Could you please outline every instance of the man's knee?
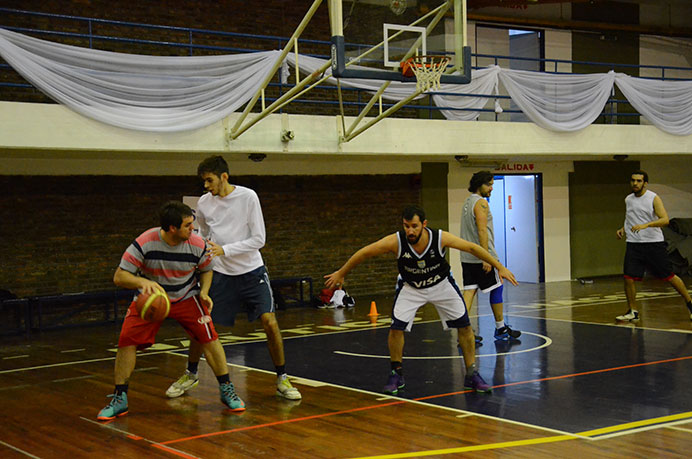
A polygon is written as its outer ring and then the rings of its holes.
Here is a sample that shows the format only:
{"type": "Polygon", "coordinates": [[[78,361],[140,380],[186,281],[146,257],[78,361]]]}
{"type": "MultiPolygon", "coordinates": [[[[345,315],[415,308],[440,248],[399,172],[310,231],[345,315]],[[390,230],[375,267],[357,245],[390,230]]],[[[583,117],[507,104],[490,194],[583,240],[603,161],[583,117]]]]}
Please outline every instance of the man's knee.
{"type": "Polygon", "coordinates": [[[276,319],[275,313],[265,313],[260,316],[261,324],[262,322],[263,327],[267,333],[271,332],[275,333],[279,331],[278,321],[276,319]]]}

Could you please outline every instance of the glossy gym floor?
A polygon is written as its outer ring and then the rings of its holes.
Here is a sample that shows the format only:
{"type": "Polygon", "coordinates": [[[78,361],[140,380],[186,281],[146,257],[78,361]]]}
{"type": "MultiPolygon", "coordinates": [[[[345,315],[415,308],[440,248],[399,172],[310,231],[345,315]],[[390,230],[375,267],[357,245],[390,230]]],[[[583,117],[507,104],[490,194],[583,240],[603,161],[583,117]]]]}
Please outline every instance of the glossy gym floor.
{"type": "Polygon", "coordinates": [[[168,399],[163,392],[185,370],[187,337],[175,322],[165,323],[153,348],[139,354],[129,391],[129,414],[105,423],[95,421],[96,414],[107,402],[106,395],[112,392],[113,365],[119,325],[77,328],[0,338],[0,404],[3,408],[3,427],[0,431],[1,457],[182,457],[186,458],[251,457],[339,458],[362,457],[689,457],[692,441],[692,322],[681,298],[666,283],[646,279],[639,287],[640,322],[616,323],[614,318],[627,310],[621,278],[603,278],[588,284],[565,282],[505,287],[505,314],[512,327],[524,332],[517,343],[494,342],[494,324],[486,294],[471,308],[472,325],[485,340],[476,351],[480,373],[494,387],[491,395],[463,391],[463,362],[456,349],[456,331],[443,331],[433,306],[422,308],[406,341],[404,364],[406,389],[396,397],[381,394],[389,369],[387,341],[391,297],[356,298],[356,308],[342,309],[290,308],[277,314],[283,332],[288,373],[304,399],[294,403],[275,396],[275,375],[260,325],[240,319],[234,328],[219,328],[233,382],[248,408],[243,414],[228,413],[219,401],[216,379],[204,361],[200,366],[200,385],[178,399],[168,399]],[[380,316],[367,317],[374,300],[380,316]]]}

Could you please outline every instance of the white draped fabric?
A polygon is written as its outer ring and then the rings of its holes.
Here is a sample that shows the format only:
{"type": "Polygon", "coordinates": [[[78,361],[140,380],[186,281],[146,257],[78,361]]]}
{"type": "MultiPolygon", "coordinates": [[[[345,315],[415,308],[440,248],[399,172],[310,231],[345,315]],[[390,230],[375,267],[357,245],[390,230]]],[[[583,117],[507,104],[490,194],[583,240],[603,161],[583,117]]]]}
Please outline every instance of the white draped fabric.
{"type": "MultiPolygon", "coordinates": [[[[441,107],[448,107],[456,110],[449,110],[441,109],[442,114],[448,119],[469,121],[477,119],[480,113],[478,110],[484,108],[488,101],[493,100],[482,96],[494,95],[498,95],[498,76],[502,69],[497,66],[491,66],[486,68],[472,71],[472,81],[465,85],[443,84],[438,92],[443,93],[433,95],[433,100],[436,106],[441,107]],[[473,94],[473,96],[457,96],[444,93],[473,94]]],[[[495,110],[500,111],[499,99],[495,99],[495,110]]]]}
{"type": "Polygon", "coordinates": [[[528,118],[543,128],[555,131],[576,131],[587,127],[600,115],[611,93],[615,74],[611,71],[605,74],[547,74],[535,72],[514,70],[508,71],[502,70],[498,76],[512,99],[528,118]]]}
{"type": "Polygon", "coordinates": [[[665,81],[636,78],[623,74],[617,74],[615,82],[624,95],[634,108],[653,124],[665,132],[678,135],[687,135],[692,133],[692,81],[665,81]]]}
{"type": "MultiPolygon", "coordinates": [[[[167,57],[124,54],[63,45],[0,29],[0,56],[25,78],[53,99],[86,116],[122,128],[158,132],[174,132],[200,128],[217,122],[240,108],[253,96],[280,56],[279,50],[235,55],[192,57],[167,57]]],[[[603,74],[563,75],[504,69],[492,66],[472,72],[472,81],[465,85],[444,84],[431,97],[446,118],[456,120],[476,120],[482,108],[498,94],[498,83],[502,84],[511,98],[530,120],[544,128],[560,132],[576,131],[588,126],[600,115],[615,83],[638,112],[661,130],[676,135],[692,135],[692,81],[666,81],[637,78],[613,72],[603,74]]],[[[415,92],[415,83],[391,82],[382,98],[399,101],[415,92]]],[[[376,92],[384,82],[380,80],[341,79],[341,85],[376,92]]],[[[328,61],[300,54],[298,61],[300,73],[313,73],[328,61]]],[[[295,67],[295,54],[289,54],[282,66],[282,82],[287,78],[287,63],[295,67]]],[[[327,83],[336,84],[337,80],[329,76],[327,83]]],[[[495,111],[501,111],[496,99],[495,111]]],[[[327,68],[325,75],[330,75],[331,69],[327,68]]]]}
{"type": "Polygon", "coordinates": [[[220,120],[242,107],[255,93],[279,56],[279,50],[246,54],[196,57],[165,57],[116,53],[59,44],[0,29],[0,55],[23,77],[56,101],[85,116],[122,128],[156,132],[175,132],[201,128],[220,120]]]}

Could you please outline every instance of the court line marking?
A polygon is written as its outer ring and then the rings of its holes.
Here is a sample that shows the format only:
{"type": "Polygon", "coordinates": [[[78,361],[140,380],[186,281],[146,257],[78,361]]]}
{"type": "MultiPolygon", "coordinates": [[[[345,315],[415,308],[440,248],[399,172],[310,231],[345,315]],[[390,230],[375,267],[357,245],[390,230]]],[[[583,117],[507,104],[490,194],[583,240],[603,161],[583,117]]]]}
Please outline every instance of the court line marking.
{"type": "MultiPolygon", "coordinates": [[[[80,360],[50,364],[4,370],[0,370],[0,374],[5,374],[42,369],[52,368],[113,360],[115,360],[115,356],[101,358],[80,360]]],[[[327,331],[320,333],[315,333],[308,335],[300,335],[283,337],[283,340],[305,338],[318,336],[358,332],[377,329],[389,328],[389,325],[376,326],[332,331],[327,331]]],[[[138,353],[138,357],[168,353],[175,353],[186,349],[165,349],[156,351],[146,351],[138,353]]],[[[262,342],[266,341],[266,338],[258,338],[256,339],[245,340],[229,343],[222,343],[222,346],[229,346],[262,342]]],[[[417,321],[416,324],[423,324],[439,322],[439,319],[417,321]]],[[[180,340],[184,340],[184,338],[170,338],[165,341],[180,340]]],[[[490,315],[489,313],[482,315],[475,315],[470,317],[478,317],[490,315]]],[[[532,319],[540,319],[535,317],[525,317],[532,319]]]]}
{"type": "Polygon", "coordinates": [[[692,412],[687,412],[674,415],[666,416],[627,423],[596,430],[589,433],[592,438],[597,441],[631,434],[644,431],[653,430],[690,422],[692,418],[692,412]]]}
{"type": "MultiPolygon", "coordinates": [[[[587,437],[581,437],[577,434],[575,434],[545,427],[491,416],[442,406],[438,405],[419,402],[423,400],[436,397],[460,394],[466,391],[461,391],[452,393],[426,397],[419,399],[400,399],[410,403],[420,403],[425,406],[457,412],[466,413],[496,421],[506,422],[540,430],[555,432],[572,437],[590,439],[587,437]]],[[[103,358],[77,361],[0,371],[0,374],[39,369],[103,361],[114,360],[116,356],[103,358]]],[[[349,330],[343,330],[290,337],[284,338],[304,338],[322,335],[371,330],[374,328],[381,328],[388,327],[388,325],[379,327],[361,328],[349,330]]],[[[140,354],[143,356],[160,354],[165,353],[181,356],[187,358],[187,355],[179,353],[180,350],[173,350],[166,350],[147,352],[140,354]]],[[[525,383],[554,379],[558,379],[572,376],[609,371],[608,369],[572,375],[567,375],[537,380],[526,381],[525,383]]],[[[341,386],[329,383],[323,383],[326,385],[359,392],[367,393],[372,395],[381,396],[380,394],[349,387],[341,386]]],[[[626,368],[670,361],[687,359],[692,357],[684,357],[682,358],[638,364],[619,368],[626,368]]],[[[241,365],[228,363],[228,365],[273,374],[273,372],[241,365]]],[[[241,342],[224,344],[224,346],[228,345],[243,344],[250,342],[257,342],[254,340],[241,342]]],[[[523,382],[518,382],[497,386],[493,386],[496,388],[520,384],[523,382]]],[[[426,321],[421,321],[416,323],[426,323],[439,322],[438,318],[426,321]]],[[[542,319],[535,317],[525,317],[531,319],[542,319]]],[[[609,325],[603,324],[593,323],[597,325],[609,325]]],[[[265,341],[263,338],[256,341],[265,341]]],[[[651,329],[653,330],[660,331],[659,329],[651,329]]],[[[567,320],[561,319],[553,319],[556,320],[567,320]]]]}
{"type": "Polygon", "coordinates": [[[538,379],[502,384],[502,385],[493,386],[493,388],[499,388],[513,386],[522,384],[556,380],[572,377],[596,374],[645,366],[687,360],[692,359],[692,356],[683,356],[685,357],[680,357],[649,362],[645,362],[602,369],[564,375],[549,377],[538,379]]]}
{"type": "Polygon", "coordinates": [[[517,446],[521,446],[559,442],[569,440],[573,440],[576,438],[569,436],[554,436],[552,437],[543,437],[532,439],[521,440],[506,442],[478,445],[450,448],[435,450],[422,451],[407,453],[400,453],[372,456],[362,456],[357,459],[387,459],[402,458],[419,457],[460,453],[478,451],[507,448],[517,446]]]}
{"type": "Polygon", "coordinates": [[[3,360],[7,360],[25,358],[30,357],[30,355],[26,354],[22,355],[18,355],[14,356],[3,357],[3,360]]]}
{"type": "MultiPolygon", "coordinates": [[[[64,366],[69,366],[82,364],[115,360],[116,356],[107,357],[94,359],[80,360],[50,364],[41,365],[29,367],[11,369],[7,370],[0,370],[0,374],[5,374],[19,372],[42,369],[53,368],[64,366]]],[[[164,350],[154,351],[149,352],[145,351],[137,356],[139,358],[154,355],[173,352],[169,349],[164,350]]],[[[158,367],[148,367],[147,369],[153,369],[158,367]]],[[[136,369],[133,371],[140,371],[142,370],[136,369]]]]}
{"type": "Polygon", "coordinates": [[[63,353],[68,353],[84,351],[86,350],[85,348],[81,348],[79,349],[63,350],[59,352],[63,353]]]}
{"type": "MultiPolygon", "coordinates": [[[[556,304],[553,306],[545,303],[541,303],[541,306],[535,308],[529,305],[525,305],[509,302],[504,303],[505,306],[512,306],[525,309],[527,309],[529,313],[534,311],[539,312],[550,310],[556,310],[577,307],[581,307],[595,305],[602,305],[607,304],[622,303],[626,298],[625,293],[616,293],[608,295],[618,295],[618,298],[604,298],[599,301],[598,298],[602,298],[600,295],[592,301],[576,300],[569,299],[561,300],[552,300],[553,302],[562,301],[571,301],[573,304],[563,305],[556,304]]],[[[640,292],[646,295],[637,296],[637,301],[652,301],[665,298],[673,298],[680,295],[677,293],[667,293],[655,294],[656,292],[645,291],[647,292],[640,292]],[[654,295],[648,295],[648,293],[654,293],[654,295]]],[[[588,297],[581,297],[584,299],[590,298],[588,297]]]]}
{"type": "Polygon", "coordinates": [[[57,383],[78,380],[88,379],[96,377],[96,375],[91,374],[93,375],[88,375],[73,377],[59,379],[55,379],[50,382],[57,383]]]}
{"type": "Polygon", "coordinates": [[[684,431],[685,432],[692,433],[692,429],[688,428],[680,427],[676,424],[686,424],[690,422],[691,421],[687,420],[685,421],[681,421],[678,423],[667,425],[665,427],[672,430],[684,431]]]}
{"type": "MultiPolygon", "coordinates": [[[[549,346],[552,344],[552,339],[546,336],[526,331],[522,331],[522,334],[532,335],[543,339],[545,343],[537,347],[523,350],[512,351],[503,353],[485,354],[476,354],[475,358],[498,356],[502,356],[527,352],[536,351],[549,346]]],[[[450,356],[405,356],[403,360],[427,360],[450,359],[463,359],[463,357],[459,355],[454,355],[450,356]]],[[[336,350],[332,353],[349,356],[368,358],[390,359],[390,355],[363,354],[336,350]]]]}
{"type": "MultiPolygon", "coordinates": [[[[298,377],[298,379],[308,380],[317,383],[321,383],[322,386],[328,386],[343,390],[357,392],[375,397],[377,401],[389,399],[394,400],[400,403],[409,403],[422,406],[427,408],[431,408],[474,416],[498,422],[503,422],[542,431],[575,437],[588,440],[590,438],[579,436],[579,435],[543,426],[531,424],[519,421],[497,417],[493,416],[446,406],[433,404],[424,402],[423,399],[405,399],[393,396],[383,396],[383,394],[366,390],[325,382],[298,377]]],[[[275,372],[258,368],[250,367],[239,364],[227,363],[229,366],[246,370],[250,370],[273,375],[275,372]]],[[[183,354],[173,351],[168,351],[172,355],[176,355],[182,357],[187,358],[187,354],[183,354]]],[[[461,393],[468,393],[473,392],[470,390],[458,392],[461,393]]],[[[293,376],[288,377],[293,380],[293,376]]]]}
{"type": "Polygon", "coordinates": [[[625,323],[621,324],[613,323],[604,323],[565,319],[559,318],[539,317],[527,316],[520,314],[508,314],[504,314],[513,317],[518,317],[527,319],[544,320],[558,321],[572,323],[577,323],[589,325],[596,325],[630,329],[635,330],[641,330],[665,332],[670,332],[677,333],[681,332],[688,333],[692,333],[692,329],[690,331],[673,329],[657,328],[638,326],[631,323],[627,324],[625,323]]]}
{"type": "MultiPolygon", "coordinates": [[[[467,446],[434,450],[390,454],[386,455],[368,456],[363,456],[358,459],[393,459],[413,457],[419,457],[460,453],[466,452],[508,448],[520,446],[543,444],[571,440],[575,440],[575,437],[564,435],[559,436],[545,437],[538,438],[480,445],[467,446]]],[[[660,428],[666,426],[660,424],[640,429],[632,429],[632,427],[648,424],[659,423],[669,419],[673,419],[688,418],[692,417],[692,412],[688,412],[679,414],[612,426],[578,433],[579,435],[590,436],[597,435],[601,432],[612,432],[616,430],[627,430],[616,434],[608,435],[596,438],[595,440],[607,438],[611,438],[616,435],[628,435],[639,431],[660,428]]],[[[689,422],[689,418],[678,422],[683,423],[689,422]]]]}
{"type": "Polygon", "coordinates": [[[666,331],[679,333],[683,333],[692,334],[692,330],[674,329],[667,329],[666,331]]]}
{"type": "Polygon", "coordinates": [[[277,421],[254,425],[247,426],[221,431],[213,432],[161,442],[161,444],[165,445],[215,436],[236,432],[245,431],[303,421],[322,418],[339,415],[363,411],[396,405],[405,404],[406,400],[398,400],[387,403],[367,406],[332,412],[318,414],[314,415],[291,419],[277,421]]]}
{"type": "MultiPolygon", "coordinates": [[[[692,356],[676,358],[628,365],[557,376],[517,382],[493,386],[493,389],[531,383],[563,379],[574,377],[601,373],[658,364],[692,359],[692,356]]],[[[470,390],[465,390],[416,398],[411,400],[419,403],[425,400],[450,396],[471,392],[470,390]]],[[[556,431],[563,435],[575,436],[580,438],[591,439],[578,434],[568,433],[529,424],[521,423],[517,422],[518,424],[540,429],[547,430],[556,431]]],[[[297,418],[290,420],[279,421],[280,424],[324,417],[325,415],[315,415],[307,418],[297,418]]],[[[241,430],[248,430],[246,427],[222,432],[223,433],[229,433],[241,430]]],[[[457,411],[464,413],[471,413],[485,418],[485,415],[462,410],[457,411]]],[[[352,411],[347,409],[347,411],[327,413],[326,415],[340,414],[352,411]]],[[[353,390],[352,388],[325,383],[327,385],[353,390]]],[[[371,392],[355,389],[360,392],[366,393],[377,396],[382,396],[371,392]]],[[[373,406],[377,408],[392,405],[389,403],[373,406]]],[[[230,364],[228,365],[254,369],[254,368],[241,365],[230,364]]],[[[506,421],[508,420],[488,416],[490,419],[506,421]]],[[[435,406],[439,407],[439,405],[425,403],[424,406],[435,406]]],[[[269,423],[264,426],[270,426],[277,425],[277,423],[269,423]]],[[[273,373],[271,371],[255,369],[267,373],[273,373]]],[[[220,433],[211,433],[206,436],[222,434],[220,433]]],[[[183,439],[171,441],[185,441],[183,439]]],[[[187,357],[185,354],[178,354],[182,356],[187,357]]],[[[198,436],[190,438],[202,438],[198,436]]],[[[252,426],[251,427],[256,428],[259,426],[252,426]]]]}
{"type": "Polygon", "coordinates": [[[78,417],[82,420],[94,424],[100,427],[114,431],[124,435],[130,439],[139,441],[140,440],[147,442],[152,446],[165,451],[187,459],[201,459],[201,458],[171,447],[166,446],[161,443],[131,433],[108,424],[113,421],[104,422],[100,422],[80,416],[78,417]]]}
{"type": "MultiPolygon", "coordinates": [[[[115,354],[114,356],[92,359],[79,360],[73,361],[19,368],[4,370],[0,370],[0,374],[5,374],[42,369],[52,368],[90,363],[107,361],[111,360],[115,360],[115,354]]],[[[283,337],[283,340],[291,339],[304,338],[326,335],[338,334],[371,330],[377,328],[389,328],[389,325],[376,326],[332,331],[326,331],[322,333],[316,333],[308,335],[300,335],[283,337]]],[[[178,352],[185,349],[166,349],[155,351],[144,351],[137,354],[137,358],[153,355],[178,352]]],[[[266,341],[266,338],[259,338],[255,339],[247,340],[229,343],[222,343],[222,346],[230,346],[240,344],[246,344],[266,341]]],[[[439,320],[432,320],[428,321],[415,322],[420,323],[439,322],[439,320]]],[[[168,339],[165,341],[178,340],[182,340],[185,338],[177,338],[173,339],[168,339]]]]}
{"type": "Polygon", "coordinates": [[[14,446],[10,444],[0,440],[0,444],[5,446],[8,448],[26,456],[29,457],[36,459],[40,459],[40,457],[32,454],[28,452],[14,446]]]}

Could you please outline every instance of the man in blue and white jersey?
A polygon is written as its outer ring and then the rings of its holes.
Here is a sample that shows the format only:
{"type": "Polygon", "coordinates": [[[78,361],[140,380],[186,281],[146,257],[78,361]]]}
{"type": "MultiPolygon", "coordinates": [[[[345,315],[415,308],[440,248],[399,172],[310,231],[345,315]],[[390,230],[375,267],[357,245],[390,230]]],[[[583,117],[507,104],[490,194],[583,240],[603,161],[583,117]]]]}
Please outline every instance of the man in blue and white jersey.
{"type": "Polygon", "coordinates": [[[428,228],[424,210],[416,205],[405,208],[402,214],[403,230],[385,237],[360,249],[337,271],[325,276],[327,289],[343,285],[345,276],[360,263],[369,258],[386,253],[396,253],[399,273],[388,340],[390,355],[391,371],[384,389],[385,393],[396,394],[405,386],[402,365],[404,342],[404,331],[410,331],[418,309],[429,302],[436,307],[444,329],[457,328],[459,345],[466,365],[465,388],[487,393],[493,389],[483,379],[476,369],[474,336],[462,294],[451,273],[449,264],[444,257],[448,247],[471,253],[496,268],[499,276],[516,285],[514,275],[497,261],[489,252],[478,245],[459,238],[445,231],[428,228]]]}

